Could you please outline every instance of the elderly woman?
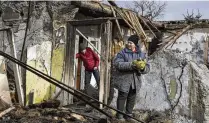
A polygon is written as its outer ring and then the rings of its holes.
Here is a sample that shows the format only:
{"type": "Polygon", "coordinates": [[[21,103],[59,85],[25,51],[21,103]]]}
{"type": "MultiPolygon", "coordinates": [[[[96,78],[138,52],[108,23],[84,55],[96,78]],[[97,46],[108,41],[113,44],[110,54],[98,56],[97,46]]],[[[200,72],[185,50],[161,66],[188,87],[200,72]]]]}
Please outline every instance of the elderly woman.
{"type": "MultiPolygon", "coordinates": [[[[139,91],[141,82],[140,78],[141,74],[145,74],[148,73],[150,68],[145,59],[145,54],[141,52],[140,48],[138,44],[139,38],[137,35],[132,35],[128,38],[128,42],[125,48],[119,52],[116,56],[114,60],[114,63],[116,70],[114,78],[115,85],[118,90],[117,106],[117,110],[124,111],[124,106],[126,101],[125,112],[125,113],[132,116],[132,111],[135,105],[136,93],[139,91]]],[[[131,120],[127,117],[123,117],[123,115],[119,113],[116,114],[117,119],[122,120],[126,119],[127,120],[131,120]]]]}

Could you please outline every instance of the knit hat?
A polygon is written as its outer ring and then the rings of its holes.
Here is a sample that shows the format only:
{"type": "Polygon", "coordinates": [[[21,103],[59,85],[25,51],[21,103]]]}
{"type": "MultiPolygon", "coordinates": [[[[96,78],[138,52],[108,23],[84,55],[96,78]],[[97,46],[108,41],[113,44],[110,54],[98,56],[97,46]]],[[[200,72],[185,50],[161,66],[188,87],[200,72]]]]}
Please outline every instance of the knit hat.
{"type": "Polygon", "coordinates": [[[137,35],[131,35],[128,39],[128,41],[132,41],[136,46],[138,44],[139,38],[137,35]]]}
{"type": "Polygon", "coordinates": [[[79,52],[84,51],[82,50],[86,49],[86,47],[83,43],[81,44],[80,44],[79,48],[79,52]]]}

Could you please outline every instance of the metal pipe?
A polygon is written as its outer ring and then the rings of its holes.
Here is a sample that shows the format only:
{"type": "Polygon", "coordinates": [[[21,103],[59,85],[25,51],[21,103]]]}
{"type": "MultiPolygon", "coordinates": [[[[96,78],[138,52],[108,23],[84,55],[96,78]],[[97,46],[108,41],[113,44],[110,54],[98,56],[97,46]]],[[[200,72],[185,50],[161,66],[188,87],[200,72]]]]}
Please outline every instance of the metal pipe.
{"type": "Polygon", "coordinates": [[[107,113],[104,111],[100,109],[92,104],[87,100],[83,98],[81,97],[83,96],[77,95],[79,94],[73,92],[66,88],[60,85],[55,82],[54,82],[50,79],[43,75],[41,75],[42,72],[39,73],[32,69],[30,69],[26,64],[25,66],[22,64],[20,64],[20,61],[14,58],[13,58],[5,53],[1,51],[0,50],[0,55],[1,55],[7,58],[17,64],[26,69],[42,78],[51,83],[62,89],[71,94],[75,96],[85,102],[89,105],[96,109],[100,112],[104,114],[110,118],[112,119],[112,116],[107,113]]]}
{"type": "Polygon", "coordinates": [[[93,105],[88,101],[84,99],[80,96],[77,94],[80,94],[93,100],[97,102],[98,103],[102,104],[108,108],[109,108],[118,112],[135,120],[139,122],[145,123],[144,122],[137,119],[129,115],[128,115],[125,113],[112,107],[105,104],[104,103],[97,100],[93,98],[88,95],[77,90],[59,81],[46,74],[41,72],[42,71],[39,71],[32,67],[22,62],[15,58],[14,58],[7,54],[2,51],[0,51],[0,55],[1,55],[16,63],[17,64],[26,69],[37,75],[51,83],[57,86],[71,94],[82,100],[91,106],[107,116],[111,118],[113,117],[111,116],[102,110],[97,107],[93,105]],[[65,88],[63,87],[66,87],[76,92],[77,93],[72,92],[65,88]],[[64,86],[61,86],[62,85],[64,86]]]}

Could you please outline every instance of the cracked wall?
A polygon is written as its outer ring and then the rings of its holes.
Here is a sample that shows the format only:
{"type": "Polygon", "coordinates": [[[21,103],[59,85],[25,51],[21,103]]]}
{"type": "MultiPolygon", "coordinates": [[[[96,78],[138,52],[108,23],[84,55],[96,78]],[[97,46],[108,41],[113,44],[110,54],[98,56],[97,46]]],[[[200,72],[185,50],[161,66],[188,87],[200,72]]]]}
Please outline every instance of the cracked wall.
{"type": "MultiPolygon", "coordinates": [[[[28,10],[28,1],[2,1],[1,4],[2,4],[1,8],[3,12],[0,18],[0,26],[2,27],[7,26],[11,26],[14,31],[14,37],[18,60],[22,52],[24,57],[24,62],[26,62],[34,67],[47,73],[58,80],[62,81],[63,68],[64,60],[65,49],[66,37],[66,22],[73,19],[77,12],[78,12],[78,8],[72,6],[70,1],[65,1],[61,2],[57,1],[31,1],[30,14],[30,18],[29,20],[27,36],[24,51],[22,51],[23,42],[25,35],[25,31],[27,26],[28,10]],[[35,55],[32,62],[26,53],[29,48],[36,47],[42,45],[47,42],[51,42],[51,45],[47,49],[50,51],[47,51],[48,55],[47,60],[47,65],[49,65],[45,70],[41,69],[45,66],[42,66],[41,61],[46,59],[38,59],[35,55]],[[57,68],[57,71],[53,70],[57,68]]],[[[32,88],[39,91],[35,91],[35,95],[39,95],[42,99],[34,99],[34,102],[39,102],[44,99],[48,99],[54,96],[58,92],[55,92],[55,86],[50,85],[42,86],[44,84],[39,84],[39,86],[31,87],[31,82],[36,83],[40,83],[40,80],[27,72],[23,70],[23,85],[26,85],[26,89],[27,101],[28,103],[28,95],[32,88]],[[47,96],[41,96],[40,95],[45,95],[47,96]]],[[[4,41],[0,45],[2,50],[9,54],[10,54],[10,49],[9,44],[7,40],[7,36],[5,32],[0,32],[1,37],[0,38],[4,41]]],[[[39,50],[40,52],[44,49],[38,49],[35,53],[29,53],[32,55],[36,54],[38,56],[42,56],[37,53],[39,50]]],[[[11,62],[8,62],[8,65],[11,66],[11,62]]],[[[63,97],[59,98],[62,100],[63,97]]]]}
{"type": "Polygon", "coordinates": [[[190,30],[184,34],[178,39],[177,40],[173,46],[174,47],[168,47],[168,49],[171,49],[177,52],[182,54],[186,56],[184,57],[188,57],[186,58],[192,61],[195,61],[199,63],[204,63],[204,46],[206,41],[208,41],[209,32],[209,28],[197,28],[195,29],[190,30]]]}
{"type": "MultiPolygon", "coordinates": [[[[197,122],[199,123],[208,122],[208,111],[207,106],[209,103],[207,100],[208,98],[208,89],[206,81],[208,74],[208,69],[202,64],[203,58],[203,52],[199,54],[202,49],[203,51],[204,40],[208,33],[209,29],[194,29],[183,35],[178,39],[176,44],[171,48],[165,51],[161,51],[154,56],[150,57],[148,62],[150,63],[151,69],[149,73],[145,75],[142,75],[142,82],[140,91],[137,95],[136,104],[134,108],[136,110],[143,110],[148,111],[155,110],[153,111],[163,112],[175,123],[190,123],[197,122]],[[184,47],[180,47],[181,42],[187,42],[188,46],[184,47]],[[182,52],[176,52],[176,48],[180,48],[182,52]],[[204,67],[200,68],[199,69],[199,65],[204,67]]],[[[115,90],[114,98],[111,105],[116,107],[117,94],[117,90],[115,90]]]]}

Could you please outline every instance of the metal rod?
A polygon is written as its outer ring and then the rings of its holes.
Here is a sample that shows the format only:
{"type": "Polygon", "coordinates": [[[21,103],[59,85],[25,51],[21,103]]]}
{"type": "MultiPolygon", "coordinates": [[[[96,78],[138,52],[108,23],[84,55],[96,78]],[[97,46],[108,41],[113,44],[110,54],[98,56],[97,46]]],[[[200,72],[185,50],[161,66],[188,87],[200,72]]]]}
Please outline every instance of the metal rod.
{"type": "MultiPolygon", "coordinates": [[[[32,69],[37,72],[38,72],[51,79],[57,82],[57,83],[69,88],[70,89],[76,92],[77,93],[78,93],[93,100],[93,101],[97,101],[95,102],[102,104],[108,108],[109,108],[118,112],[135,120],[139,122],[145,123],[144,122],[137,119],[129,115],[128,115],[125,113],[110,106],[109,106],[106,104],[97,100],[98,99],[93,98],[90,96],[84,93],[80,92],[80,91],[73,88],[55,79],[50,76],[46,75],[48,74],[43,73],[40,71],[24,63],[20,61],[19,62],[19,63],[24,65],[32,69]]],[[[8,55],[10,57],[18,61],[18,59],[16,59],[8,55]]],[[[0,53],[1,55],[1,50],[0,53]]],[[[27,67],[26,69],[28,69],[27,67]]],[[[36,74],[35,72],[34,74],[36,74]]]]}
{"type": "Polygon", "coordinates": [[[39,73],[31,69],[27,66],[23,66],[25,65],[19,63],[20,61],[14,58],[13,59],[8,55],[5,53],[1,51],[0,50],[0,55],[1,55],[7,58],[17,64],[26,69],[42,78],[51,83],[62,89],[71,94],[75,96],[85,102],[89,105],[96,109],[100,112],[104,114],[110,118],[112,119],[112,116],[107,113],[104,111],[100,109],[92,104],[87,100],[85,99],[81,96],[76,93],[75,93],[64,87],[60,85],[55,82],[54,82],[45,76],[41,74],[41,72],[39,73]]]}
{"type": "MultiPolygon", "coordinates": [[[[84,99],[80,96],[77,94],[81,94],[81,95],[89,98],[97,102],[98,103],[102,104],[108,108],[109,108],[118,112],[135,120],[139,122],[145,123],[144,122],[137,119],[129,115],[128,115],[125,113],[110,106],[109,106],[106,104],[97,100],[98,99],[95,99],[84,93],[80,92],[80,91],[73,88],[55,79],[50,76],[46,75],[48,74],[43,73],[40,71],[39,71],[32,67],[22,62],[15,58],[14,58],[7,54],[1,51],[0,50],[0,55],[1,55],[16,63],[22,67],[28,70],[44,79],[57,86],[73,95],[82,100],[88,104],[102,113],[106,115],[107,114],[108,117],[110,115],[105,112],[106,113],[103,113],[104,111],[98,108],[93,105],[88,101],[84,99]],[[76,92],[77,93],[72,92],[67,89],[63,87],[64,86],[66,87],[76,92]],[[61,85],[62,85],[64,85],[62,87],[61,85]]],[[[111,115],[110,118],[112,118],[111,115]]]]}

